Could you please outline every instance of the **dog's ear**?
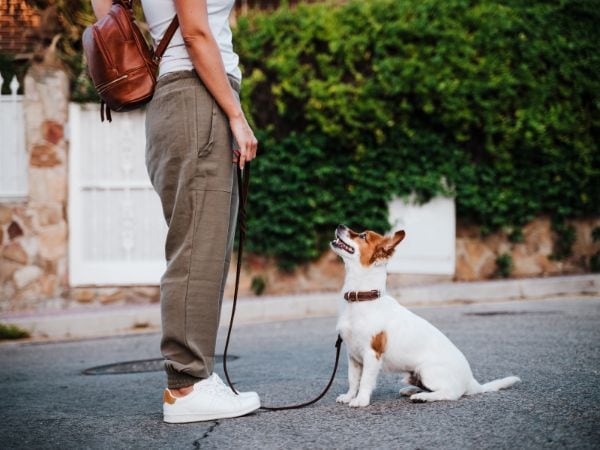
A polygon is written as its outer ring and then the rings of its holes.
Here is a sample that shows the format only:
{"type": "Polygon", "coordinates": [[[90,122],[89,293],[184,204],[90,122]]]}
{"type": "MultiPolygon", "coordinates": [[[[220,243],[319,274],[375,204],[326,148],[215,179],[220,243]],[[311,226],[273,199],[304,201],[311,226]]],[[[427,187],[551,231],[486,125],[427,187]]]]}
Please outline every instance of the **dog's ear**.
{"type": "Polygon", "coordinates": [[[393,253],[397,245],[404,239],[405,235],[405,231],[404,230],[400,230],[395,232],[393,236],[387,238],[385,243],[384,244],[384,249],[390,257],[393,253]]]}
{"type": "Polygon", "coordinates": [[[393,236],[384,237],[381,242],[377,244],[374,251],[371,256],[369,263],[382,264],[386,262],[393,254],[396,246],[403,240],[405,236],[405,232],[402,230],[396,232],[393,236]]]}

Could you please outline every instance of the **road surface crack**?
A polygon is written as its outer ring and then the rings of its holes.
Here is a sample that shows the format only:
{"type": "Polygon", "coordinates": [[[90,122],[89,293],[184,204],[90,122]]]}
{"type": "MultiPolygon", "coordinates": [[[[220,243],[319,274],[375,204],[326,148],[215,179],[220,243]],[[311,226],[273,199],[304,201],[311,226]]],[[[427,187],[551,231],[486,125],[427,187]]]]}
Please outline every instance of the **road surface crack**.
{"type": "Polygon", "coordinates": [[[211,425],[203,435],[203,436],[193,442],[194,449],[198,449],[202,448],[202,441],[209,437],[209,436],[216,428],[219,424],[218,420],[211,425]]]}

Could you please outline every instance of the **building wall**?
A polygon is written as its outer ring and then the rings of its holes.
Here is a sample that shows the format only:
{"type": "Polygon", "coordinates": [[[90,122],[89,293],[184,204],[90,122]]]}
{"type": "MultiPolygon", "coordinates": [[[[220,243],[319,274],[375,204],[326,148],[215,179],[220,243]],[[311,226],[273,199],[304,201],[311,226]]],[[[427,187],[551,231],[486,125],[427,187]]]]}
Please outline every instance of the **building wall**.
{"type": "Polygon", "coordinates": [[[0,53],[18,55],[28,53],[32,51],[35,43],[35,38],[33,32],[40,24],[40,15],[23,0],[2,0],[0,3],[0,53]]]}

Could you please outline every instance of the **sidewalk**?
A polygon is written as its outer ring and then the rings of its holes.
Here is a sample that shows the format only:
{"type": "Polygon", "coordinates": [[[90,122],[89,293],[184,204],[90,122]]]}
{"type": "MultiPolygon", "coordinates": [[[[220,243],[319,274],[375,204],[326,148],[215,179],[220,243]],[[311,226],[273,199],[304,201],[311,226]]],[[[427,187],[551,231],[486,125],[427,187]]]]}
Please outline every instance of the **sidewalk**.
{"type": "MultiPolygon", "coordinates": [[[[476,282],[442,283],[407,287],[390,292],[404,306],[425,306],[464,303],[483,303],[518,300],[553,298],[564,296],[600,296],[600,274],[543,278],[476,282]]],[[[41,314],[0,314],[0,322],[14,324],[29,331],[34,338],[47,339],[77,338],[107,336],[118,334],[154,331],[160,328],[160,305],[128,306],[59,310],[41,314]]],[[[239,300],[235,320],[236,324],[258,323],[314,317],[328,317],[336,315],[340,294],[328,292],[315,294],[243,298],[239,300]]],[[[232,306],[231,299],[224,301],[221,325],[228,325],[232,306]]]]}

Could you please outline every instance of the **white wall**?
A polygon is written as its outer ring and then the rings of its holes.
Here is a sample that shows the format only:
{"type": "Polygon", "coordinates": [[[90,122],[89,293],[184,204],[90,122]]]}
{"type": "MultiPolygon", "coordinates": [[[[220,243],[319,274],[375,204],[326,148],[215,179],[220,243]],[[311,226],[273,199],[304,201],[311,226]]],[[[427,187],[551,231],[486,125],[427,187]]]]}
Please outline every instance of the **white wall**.
{"type": "Polygon", "coordinates": [[[396,197],[389,205],[389,219],[394,231],[404,229],[407,236],[397,248],[394,256],[388,265],[388,273],[454,275],[455,267],[455,204],[453,198],[437,197],[422,206],[396,197]]]}

